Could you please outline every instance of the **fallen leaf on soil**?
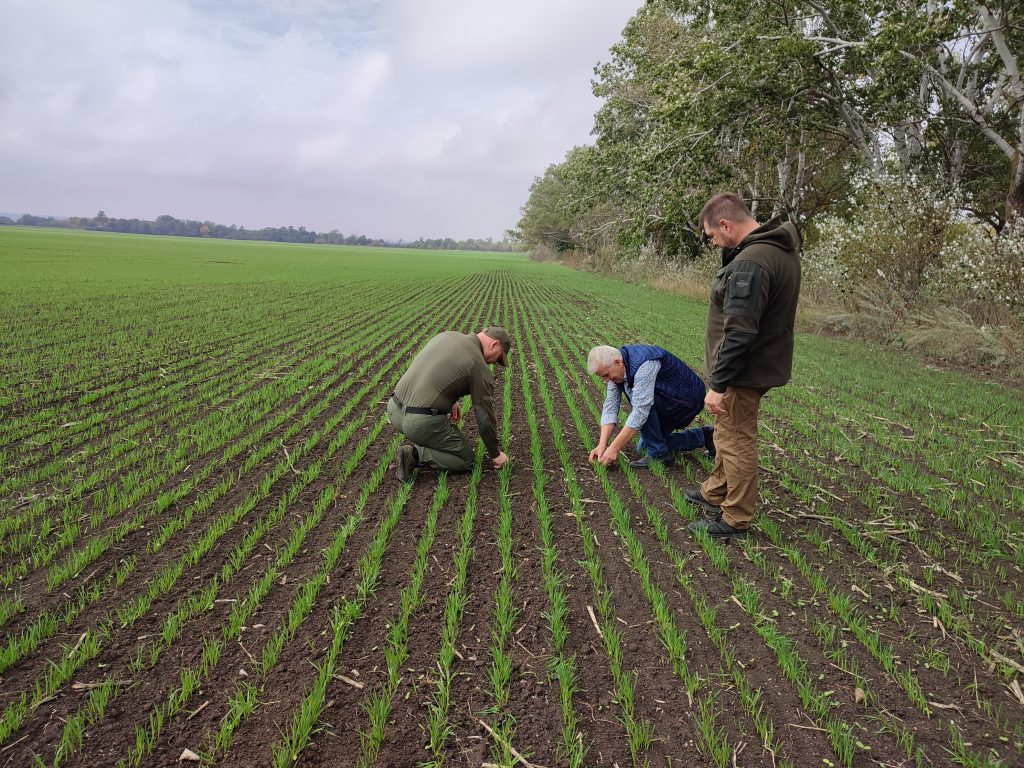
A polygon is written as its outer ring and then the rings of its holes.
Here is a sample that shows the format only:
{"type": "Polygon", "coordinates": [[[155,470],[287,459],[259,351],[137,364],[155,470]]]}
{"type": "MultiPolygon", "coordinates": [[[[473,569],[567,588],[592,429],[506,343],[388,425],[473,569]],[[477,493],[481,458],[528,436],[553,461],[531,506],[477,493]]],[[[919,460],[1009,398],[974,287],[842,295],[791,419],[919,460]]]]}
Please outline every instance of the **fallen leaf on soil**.
{"type": "Polygon", "coordinates": [[[184,750],[179,758],[179,761],[199,762],[201,758],[198,754],[186,748],[184,750]]]}

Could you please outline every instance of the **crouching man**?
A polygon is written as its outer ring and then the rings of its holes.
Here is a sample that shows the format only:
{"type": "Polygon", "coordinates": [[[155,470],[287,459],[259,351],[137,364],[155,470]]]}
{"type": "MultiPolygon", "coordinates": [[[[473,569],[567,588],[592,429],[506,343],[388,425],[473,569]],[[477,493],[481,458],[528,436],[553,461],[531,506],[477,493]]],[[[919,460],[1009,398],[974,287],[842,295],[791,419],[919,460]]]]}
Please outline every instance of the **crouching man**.
{"type": "Polygon", "coordinates": [[[510,336],[504,328],[492,326],[473,335],[450,331],[437,334],[421,349],[399,381],[387,405],[387,415],[392,426],[412,442],[399,446],[396,459],[398,479],[403,482],[411,480],[418,465],[457,473],[469,471],[473,465],[476,450],[457,427],[461,414],[459,400],[467,394],[471,396],[480,436],[496,469],[503,467],[509,457],[500,450],[493,400],[493,378],[489,365],[495,363],[506,366],[511,343],[510,336]]]}
{"type": "Polygon", "coordinates": [[[661,347],[649,345],[629,345],[621,348],[606,346],[593,347],[588,356],[588,371],[600,377],[606,385],[606,397],[602,411],[599,443],[588,456],[591,462],[597,461],[606,466],[614,462],[623,448],[639,432],[640,458],[629,463],[636,468],[650,468],[653,462],[668,466],[675,462],[674,452],[706,449],[711,456],[715,451],[712,427],[688,427],[704,407],[705,387],[700,377],[682,361],[661,347]],[[609,441],[616,426],[623,393],[630,402],[632,410],[623,428],[609,445],[609,441]]]}

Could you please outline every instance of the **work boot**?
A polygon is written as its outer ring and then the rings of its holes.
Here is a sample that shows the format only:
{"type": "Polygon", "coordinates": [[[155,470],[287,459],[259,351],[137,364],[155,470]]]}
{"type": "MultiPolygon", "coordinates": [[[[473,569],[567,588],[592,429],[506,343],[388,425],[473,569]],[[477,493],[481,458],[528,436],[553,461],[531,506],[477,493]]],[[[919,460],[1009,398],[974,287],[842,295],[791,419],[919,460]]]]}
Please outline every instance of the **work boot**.
{"type": "Polygon", "coordinates": [[[715,539],[745,539],[749,534],[748,529],[738,529],[733,527],[721,519],[716,520],[708,518],[689,523],[688,527],[690,531],[697,533],[702,530],[706,532],[709,536],[715,539]]]}
{"type": "Polygon", "coordinates": [[[670,452],[658,457],[654,457],[646,455],[639,459],[630,462],[630,467],[638,469],[651,469],[653,464],[659,464],[666,468],[675,465],[675,455],[670,452]]]}
{"type": "Polygon", "coordinates": [[[713,504],[706,499],[699,488],[695,489],[684,489],[684,495],[689,502],[704,509],[707,514],[714,520],[720,520],[722,515],[721,508],[713,504]]]}
{"type": "Polygon", "coordinates": [[[418,459],[414,446],[406,444],[398,447],[396,455],[396,465],[397,475],[400,482],[407,482],[413,480],[413,474],[418,464],[418,459]]]}
{"type": "Polygon", "coordinates": [[[714,439],[714,426],[701,426],[704,436],[705,448],[709,457],[713,459],[716,455],[716,449],[714,439]]]}

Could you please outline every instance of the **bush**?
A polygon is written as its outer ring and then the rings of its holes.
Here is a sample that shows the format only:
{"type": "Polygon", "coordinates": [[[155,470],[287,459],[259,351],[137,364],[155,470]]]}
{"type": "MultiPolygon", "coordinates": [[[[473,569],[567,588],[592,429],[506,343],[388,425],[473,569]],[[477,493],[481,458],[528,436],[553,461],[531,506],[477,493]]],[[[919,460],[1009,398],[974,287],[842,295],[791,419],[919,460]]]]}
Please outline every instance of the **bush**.
{"type": "Polygon", "coordinates": [[[860,184],[856,203],[847,217],[833,216],[819,218],[803,256],[805,294],[822,303],[839,304],[840,310],[817,312],[816,325],[829,332],[848,334],[910,349],[927,356],[986,366],[1014,364],[1021,356],[1020,332],[1024,315],[1024,221],[1007,227],[999,234],[962,214],[968,202],[955,192],[914,178],[889,176],[878,182],[860,184]]]}

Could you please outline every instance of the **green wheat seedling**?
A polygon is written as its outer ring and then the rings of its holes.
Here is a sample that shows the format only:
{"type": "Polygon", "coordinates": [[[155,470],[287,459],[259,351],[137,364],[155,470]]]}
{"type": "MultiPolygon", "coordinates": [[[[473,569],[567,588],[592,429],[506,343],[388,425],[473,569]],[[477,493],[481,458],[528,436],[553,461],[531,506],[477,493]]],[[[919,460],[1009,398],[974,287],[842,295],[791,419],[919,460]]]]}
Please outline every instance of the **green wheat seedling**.
{"type": "MultiPolygon", "coordinates": [[[[227,714],[207,751],[212,756],[224,754],[232,742],[235,730],[254,711],[254,700],[258,698],[286,643],[294,638],[303,622],[311,614],[317,598],[345,548],[348,540],[365,518],[364,510],[369,500],[381,485],[401,439],[396,438],[391,443],[360,491],[352,513],[335,532],[330,544],[323,554],[322,562],[319,570],[303,583],[287,614],[264,645],[256,671],[259,677],[259,687],[246,681],[239,685],[227,714]]],[[[350,474],[355,465],[344,469],[338,485],[350,474]]]]}
{"type": "Polygon", "coordinates": [[[292,721],[282,739],[278,740],[272,748],[274,766],[286,768],[294,762],[308,743],[326,704],[325,695],[328,684],[335,674],[335,666],[343,645],[378,582],[384,554],[400,515],[412,491],[412,484],[403,484],[389,502],[388,510],[377,535],[360,561],[355,597],[346,599],[332,610],[332,642],[315,681],[292,716],[292,721]]]}
{"type": "MultiPolygon", "coordinates": [[[[547,619],[555,653],[549,665],[549,672],[558,685],[562,722],[562,741],[559,748],[560,755],[571,768],[581,768],[586,754],[579,719],[574,703],[574,697],[578,691],[576,661],[574,656],[565,654],[569,633],[566,621],[569,612],[567,596],[563,587],[565,578],[558,568],[559,551],[554,541],[551,514],[547,501],[542,444],[537,424],[537,414],[531,388],[529,372],[524,355],[519,355],[520,382],[530,433],[530,452],[534,481],[533,490],[541,540],[541,561],[545,590],[550,608],[543,615],[547,619]]],[[[519,313],[515,307],[512,329],[517,336],[521,336],[519,313]]]]}
{"type": "Polygon", "coordinates": [[[554,401],[545,381],[545,370],[534,339],[530,335],[528,342],[538,373],[537,383],[542,402],[552,429],[555,446],[561,462],[572,509],[583,540],[585,558],[581,564],[589,575],[595,590],[596,612],[601,622],[601,636],[609,661],[610,670],[616,687],[615,695],[621,711],[628,744],[634,765],[647,764],[645,753],[655,738],[652,724],[636,715],[631,674],[624,669],[621,635],[616,626],[611,602],[612,596],[605,580],[593,533],[585,521],[581,491],[572,463],[566,438],[554,413],[554,401]]]}
{"type": "MultiPolygon", "coordinates": [[[[235,509],[220,516],[199,541],[192,544],[189,549],[178,561],[167,566],[151,581],[149,591],[118,609],[117,616],[123,626],[127,626],[146,613],[157,597],[170,591],[190,565],[194,565],[239,520],[255,507],[257,502],[268,495],[275,482],[293,468],[291,459],[282,459],[271,472],[265,476],[257,491],[251,494],[235,509]]],[[[33,630],[23,634],[18,643],[9,645],[0,655],[0,670],[4,663],[4,652],[11,663],[37,647],[41,641],[55,632],[58,626],[54,619],[45,615],[33,625],[33,630]]],[[[348,405],[318,431],[318,435],[330,434],[334,427],[344,419],[355,404],[384,374],[386,369],[380,371],[352,397],[348,405]]],[[[283,517],[288,496],[293,497],[304,487],[314,480],[319,472],[320,464],[316,463],[303,473],[297,483],[293,484],[272,515],[275,521],[283,517]]],[[[90,591],[81,592],[83,596],[75,605],[75,614],[63,617],[68,623],[77,612],[101,596],[94,583],[90,591]]],[[[341,446],[360,424],[356,419],[331,442],[329,453],[341,446]]],[[[113,583],[121,584],[134,566],[134,560],[126,561],[113,573],[113,583]]],[[[397,372],[387,386],[391,387],[397,378],[397,372]]],[[[270,525],[264,524],[261,530],[269,530],[270,525]]],[[[257,537],[248,540],[254,545],[257,537]]],[[[25,713],[16,721],[21,722],[25,713]]]]}
{"type": "MultiPolygon", "coordinates": [[[[257,527],[252,529],[236,548],[221,571],[220,580],[215,579],[198,594],[190,597],[166,621],[159,641],[149,645],[149,666],[154,666],[160,655],[179,634],[182,624],[190,618],[212,607],[219,586],[229,584],[245,562],[248,554],[265,533],[282,519],[288,506],[304,485],[292,485],[275,508],[257,527]]],[[[294,529],[292,535],[273,566],[253,587],[245,601],[235,606],[223,630],[224,640],[229,641],[240,634],[245,618],[256,609],[271,586],[279,578],[281,570],[297,551],[307,532],[317,524],[328,504],[334,500],[333,486],[328,486],[322,493],[310,516],[294,529]]],[[[387,420],[382,416],[369,434],[365,436],[344,465],[339,483],[349,476],[368,448],[376,439],[387,420]]],[[[376,470],[375,477],[379,481],[395,448],[393,444],[385,454],[385,463],[376,470]]],[[[144,652],[140,649],[136,673],[141,671],[144,652]]],[[[333,442],[335,450],[343,444],[344,439],[333,442]]],[[[351,521],[344,530],[350,533],[355,523],[351,521]]],[[[208,674],[208,668],[204,667],[200,670],[202,678],[208,674]]],[[[178,708],[171,706],[168,715],[173,716],[178,708]]],[[[307,482],[317,475],[311,473],[304,478],[307,482]]],[[[186,700],[194,686],[185,691],[186,700]]],[[[329,450],[328,456],[335,451],[329,450]]]]}
{"type": "Polygon", "coordinates": [[[448,498],[447,473],[441,472],[438,476],[438,483],[417,548],[409,583],[401,592],[399,615],[391,622],[386,651],[387,671],[385,680],[362,705],[369,718],[370,730],[361,735],[361,750],[357,766],[375,766],[384,738],[386,725],[401,678],[401,667],[408,655],[408,627],[412,616],[422,602],[421,591],[428,565],[428,557],[434,541],[438,516],[448,498]]]}
{"type": "MultiPolygon", "coordinates": [[[[506,710],[511,692],[512,659],[508,647],[518,613],[513,597],[513,586],[518,576],[513,553],[513,518],[510,482],[512,467],[507,463],[499,472],[499,513],[497,546],[502,566],[499,584],[496,590],[490,646],[491,663],[487,674],[490,687],[491,704],[484,712],[494,716],[493,727],[492,759],[499,764],[511,764],[513,757],[509,746],[514,740],[514,719],[506,710]]],[[[503,450],[507,450],[510,437],[512,400],[510,375],[506,375],[503,390],[503,406],[501,442],[503,450]]]]}
{"type": "MultiPolygon", "coordinates": [[[[191,475],[174,490],[160,495],[154,508],[147,509],[145,520],[157,516],[192,489],[198,482],[209,475],[215,467],[224,465],[231,457],[236,456],[257,438],[284,420],[288,413],[278,414],[275,419],[261,419],[260,413],[248,409],[251,416],[245,420],[219,417],[217,439],[213,445],[194,446],[198,449],[205,451],[230,439],[232,435],[223,430],[224,425],[238,423],[240,428],[253,424],[260,424],[260,430],[246,438],[233,443],[220,459],[191,475]]],[[[314,363],[304,363],[303,367],[312,366],[304,376],[300,367],[294,378],[293,392],[304,390],[299,403],[292,407],[290,414],[298,411],[307,400],[316,397],[315,406],[305,415],[310,418],[327,406],[334,396],[350,386],[350,381],[343,376],[344,371],[335,372],[333,377],[321,377],[334,366],[333,356],[316,357],[314,363]],[[327,384],[339,379],[343,382],[326,396],[322,396],[327,384]],[[318,386],[311,388],[301,386],[306,375],[311,380],[318,379],[318,386]]],[[[114,531],[89,544],[83,554],[77,556],[48,577],[51,589],[95,559],[113,543],[120,540],[128,533],[140,528],[144,520],[137,514],[129,524],[123,524],[114,531]]],[[[32,554],[34,568],[49,561],[57,551],[72,542],[63,537],[54,546],[46,547],[44,557],[32,554]]],[[[129,496],[122,494],[111,496],[107,506],[116,503],[122,509],[135,502],[139,493],[129,496]]],[[[180,448],[176,456],[177,463],[168,472],[172,474],[182,470],[192,457],[180,448]]],[[[151,477],[145,490],[158,480],[158,471],[146,471],[151,477]]],[[[261,407],[272,407],[274,400],[262,398],[258,401],[261,407]]],[[[244,400],[232,407],[248,408],[244,400]]],[[[271,450],[277,448],[277,443],[270,443],[271,450]]],[[[22,575],[28,569],[22,568],[18,572],[22,575]]],[[[380,354],[386,354],[390,349],[383,349],[380,354]]],[[[346,356],[345,350],[339,350],[339,354],[346,356]]],[[[94,518],[92,527],[99,523],[94,518]]],[[[288,394],[282,391],[278,397],[288,394]]]]}
{"type": "MultiPolygon", "coordinates": [[[[235,603],[219,639],[205,639],[202,657],[197,665],[182,670],[180,687],[171,692],[166,702],[157,706],[156,711],[162,715],[162,720],[169,722],[180,712],[193,693],[216,665],[225,644],[233,641],[241,635],[244,621],[256,610],[273,585],[280,577],[282,570],[294,557],[306,535],[319,521],[329,504],[333,501],[334,491],[329,486],[320,496],[311,513],[292,529],[292,534],[262,578],[255,582],[245,600],[235,603]]],[[[124,765],[138,765],[144,755],[136,751],[130,753],[124,761],[124,765]]],[[[287,505],[287,496],[278,507],[283,510],[287,505]]],[[[147,739],[158,739],[159,733],[151,733],[147,739]]],[[[351,523],[343,528],[351,532],[355,525],[351,523]]],[[[364,441],[364,448],[372,441],[364,441]]],[[[243,697],[241,703],[248,700],[243,697]]]]}

